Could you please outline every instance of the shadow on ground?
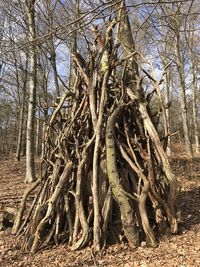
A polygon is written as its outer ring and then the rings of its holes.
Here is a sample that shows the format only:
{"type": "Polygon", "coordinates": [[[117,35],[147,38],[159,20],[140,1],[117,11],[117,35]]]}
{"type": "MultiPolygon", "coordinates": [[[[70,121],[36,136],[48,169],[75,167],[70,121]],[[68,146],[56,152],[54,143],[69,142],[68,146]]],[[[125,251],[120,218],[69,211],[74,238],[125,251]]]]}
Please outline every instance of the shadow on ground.
{"type": "Polygon", "coordinates": [[[191,189],[191,191],[184,191],[180,192],[178,200],[178,208],[180,209],[181,213],[181,226],[185,229],[189,230],[192,226],[199,224],[200,224],[200,187],[196,187],[198,188],[191,189]]]}

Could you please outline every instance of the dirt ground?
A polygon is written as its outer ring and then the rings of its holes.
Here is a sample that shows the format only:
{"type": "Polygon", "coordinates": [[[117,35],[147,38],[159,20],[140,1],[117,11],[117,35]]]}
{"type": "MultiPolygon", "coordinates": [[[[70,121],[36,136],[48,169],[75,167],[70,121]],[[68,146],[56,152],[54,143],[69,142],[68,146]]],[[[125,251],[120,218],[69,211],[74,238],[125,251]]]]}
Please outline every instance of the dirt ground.
{"type": "MultiPolygon", "coordinates": [[[[128,267],[139,266],[143,267],[170,266],[168,267],[176,266],[180,267],[187,266],[200,266],[200,158],[196,158],[192,161],[182,158],[177,158],[172,160],[173,169],[179,180],[181,185],[181,191],[178,202],[178,206],[181,212],[180,233],[177,235],[173,235],[161,238],[159,246],[155,249],[149,248],[143,242],[142,246],[132,251],[126,244],[117,244],[109,247],[105,250],[95,254],[90,247],[81,251],[71,252],[68,246],[64,244],[43,250],[34,255],[20,252],[20,240],[17,240],[16,237],[11,235],[9,230],[0,232],[0,267],[13,266],[41,266],[56,266],[65,267],[69,266],[76,267],[86,266],[102,267],[107,266],[111,267],[120,266],[128,267]]],[[[26,186],[23,183],[25,172],[25,165],[24,161],[17,163],[12,159],[0,159],[0,210],[4,207],[18,207],[20,202],[21,197],[26,186]]]]}

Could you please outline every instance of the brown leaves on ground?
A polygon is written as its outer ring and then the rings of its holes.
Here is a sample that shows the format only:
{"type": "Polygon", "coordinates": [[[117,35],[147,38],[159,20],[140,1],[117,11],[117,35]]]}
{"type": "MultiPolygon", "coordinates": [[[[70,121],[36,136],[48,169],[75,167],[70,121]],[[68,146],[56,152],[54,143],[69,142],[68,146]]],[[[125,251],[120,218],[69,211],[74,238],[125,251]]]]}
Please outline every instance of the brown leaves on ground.
{"type": "MultiPolygon", "coordinates": [[[[34,255],[20,252],[20,241],[16,237],[11,235],[8,229],[4,232],[0,232],[0,267],[13,266],[51,266],[58,266],[63,267],[68,266],[79,267],[96,266],[100,267],[107,266],[113,267],[117,266],[132,267],[180,266],[200,266],[200,158],[195,158],[192,162],[182,158],[183,159],[173,159],[172,162],[173,169],[179,180],[181,185],[181,190],[178,202],[178,207],[181,213],[180,233],[177,235],[173,235],[162,237],[158,248],[154,249],[146,247],[145,241],[142,246],[134,250],[130,249],[126,244],[119,244],[111,246],[95,254],[90,247],[81,251],[71,252],[68,246],[64,244],[46,249],[34,255]]],[[[23,182],[25,174],[25,166],[24,161],[17,163],[10,159],[0,160],[0,210],[4,207],[18,207],[20,199],[26,186],[23,182]]]]}

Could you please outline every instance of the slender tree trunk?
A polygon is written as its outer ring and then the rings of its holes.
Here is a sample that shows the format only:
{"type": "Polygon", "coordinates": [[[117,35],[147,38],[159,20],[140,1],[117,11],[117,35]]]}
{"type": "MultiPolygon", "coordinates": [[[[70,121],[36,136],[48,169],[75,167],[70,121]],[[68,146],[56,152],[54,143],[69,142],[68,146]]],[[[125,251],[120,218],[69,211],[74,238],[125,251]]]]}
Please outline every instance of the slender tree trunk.
{"type": "Polygon", "coordinates": [[[197,85],[195,73],[195,69],[194,54],[193,56],[191,49],[190,51],[191,68],[192,72],[192,99],[193,117],[194,132],[195,144],[195,149],[196,153],[199,153],[199,140],[198,127],[197,110],[197,92],[196,94],[197,89],[197,85]]]}
{"type": "MultiPolygon", "coordinates": [[[[22,148],[22,140],[23,132],[24,116],[24,102],[25,100],[23,95],[23,98],[20,111],[19,124],[18,140],[17,143],[16,158],[17,161],[20,161],[21,152],[22,148]]],[[[24,91],[23,94],[24,96],[24,91]]]]}
{"type": "MultiPolygon", "coordinates": [[[[78,48],[77,47],[77,31],[74,31],[72,34],[70,48],[70,60],[69,64],[70,68],[69,79],[69,86],[70,88],[74,88],[76,83],[77,75],[77,67],[75,61],[73,59],[72,54],[77,52],[78,48]]],[[[79,0],[76,0],[76,4],[74,12],[74,17],[77,19],[79,15],[79,0]]],[[[75,25],[76,28],[78,26],[76,22],[75,25]]]]}
{"type": "Polygon", "coordinates": [[[36,140],[35,153],[36,157],[38,157],[40,152],[39,149],[40,141],[39,137],[40,139],[40,117],[37,118],[36,129],[36,140]]]}
{"type": "Polygon", "coordinates": [[[53,70],[54,78],[55,88],[55,92],[57,97],[60,97],[60,91],[58,79],[58,75],[56,61],[56,54],[54,45],[53,41],[53,37],[50,38],[52,38],[51,41],[51,63],[53,70]]]}
{"type": "Polygon", "coordinates": [[[24,82],[22,92],[22,99],[20,111],[19,124],[18,140],[17,142],[16,159],[18,161],[20,161],[20,158],[22,149],[22,145],[23,139],[22,141],[23,135],[24,122],[25,108],[25,101],[26,95],[27,77],[27,73],[28,59],[26,62],[26,67],[25,71],[24,82]]]}
{"type": "Polygon", "coordinates": [[[200,152],[199,149],[199,138],[198,127],[197,110],[197,99],[196,88],[197,84],[196,84],[194,75],[195,75],[193,72],[193,77],[192,94],[192,99],[193,111],[193,115],[194,131],[195,143],[195,147],[196,153],[199,153],[200,152]]]}
{"type": "Polygon", "coordinates": [[[29,96],[28,110],[27,129],[26,150],[26,177],[25,181],[28,182],[33,182],[35,179],[35,172],[34,151],[35,140],[34,129],[35,114],[36,98],[36,69],[37,65],[36,54],[36,47],[34,39],[36,38],[35,23],[34,17],[35,15],[34,8],[35,0],[32,0],[27,7],[27,14],[29,29],[29,40],[31,43],[29,50],[30,56],[30,74],[29,89],[30,87],[29,96]]]}
{"type": "MultiPolygon", "coordinates": [[[[170,113],[169,106],[166,110],[167,126],[167,131],[169,135],[168,138],[167,144],[167,148],[166,152],[168,156],[171,156],[171,144],[170,127],[170,113]]],[[[169,105],[170,99],[170,90],[169,77],[169,73],[166,73],[165,78],[165,104],[166,106],[169,105]]]]}
{"type": "Polygon", "coordinates": [[[183,127],[184,139],[185,144],[187,153],[189,158],[193,158],[193,154],[191,142],[189,135],[188,119],[187,114],[186,96],[185,89],[186,89],[185,80],[184,68],[183,63],[181,57],[180,49],[180,45],[179,34],[177,34],[176,37],[176,43],[175,48],[177,63],[178,72],[180,83],[180,95],[181,111],[183,127]]]}
{"type": "Polygon", "coordinates": [[[45,136],[46,122],[43,122],[42,129],[42,138],[41,153],[41,159],[44,157],[45,153],[45,136]]]}
{"type": "Polygon", "coordinates": [[[119,4],[117,5],[117,9],[116,13],[117,17],[120,17],[120,20],[118,32],[118,37],[123,49],[125,56],[130,56],[132,53],[133,55],[127,62],[127,65],[125,65],[124,76],[125,86],[130,86],[136,93],[136,85],[138,77],[138,69],[137,58],[136,54],[133,54],[134,53],[136,52],[135,48],[135,44],[133,38],[132,32],[129,19],[126,8],[125,2],[124,0],[119,4]]]}
{"type": "Polygon", "coordinates": [[[22,141],[22,149],[21,154],[22,156],[26,156],[26,144],[27,128],[27,105],[25,105],[24,120],[23,130],[22,141]]]}
{"type": "Polygon", "coordinates": [[[52,5],[51,1],[46,1],[48,13],[47,11],[48,20],[48,24],[49,38],[50,58],[51,66],[53,70],[54,81],[55,87],[55,93],[56,97],[60,97],[60,91],[58,79],[58,75],[56,61],[56,53],[54,43],[54,35],[52,33],[53,28],[52,27],[53,23],[52,10],[52,5]]]}

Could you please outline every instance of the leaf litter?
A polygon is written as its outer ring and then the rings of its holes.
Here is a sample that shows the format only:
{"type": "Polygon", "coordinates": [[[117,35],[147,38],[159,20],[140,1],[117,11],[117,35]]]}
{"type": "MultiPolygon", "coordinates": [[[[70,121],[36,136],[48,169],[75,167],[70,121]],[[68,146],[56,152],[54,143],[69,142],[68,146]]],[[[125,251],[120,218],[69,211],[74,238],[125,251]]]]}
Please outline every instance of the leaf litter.
{"type": "MultiPolygon", "coordinates": [[[[141,247],[134,249],[129,248],[126,243],[122,244],[116,244],[108,247],[99,252],[94,252],[90,246],[80,251],[72,252],[66,243],[58,246],[53,246],[41,251],[34,255],[22,252],[20,249],[20,244],[21,240],[12,235],[9,228],[0,232],[0,267],[14,266],[23,267],[37,267],[45,266],[49,267],[53,266],[62,267],[85,267],[90,266],[99,267],[103,267],[107,266],[112,267],[158,267],[162,266],[169,267],[176,267],[200,266],[200,158],[196,157],[192,161],[182,157],[171,160],[172,168],[180,183],[181,187],[181,191],[179,197],[177,206],[180,211],[180,233],[177,235],[171,235],[162,237],[158,247],[154,249],[147,247],[144,241],[141,247]]],[[[18,207],[24,190],[29,185],[25,185],[23,181],[25,176],[25,161],[16,162],[12,159],[0,159],[0,211],[5,207],[18,207]]]]}

